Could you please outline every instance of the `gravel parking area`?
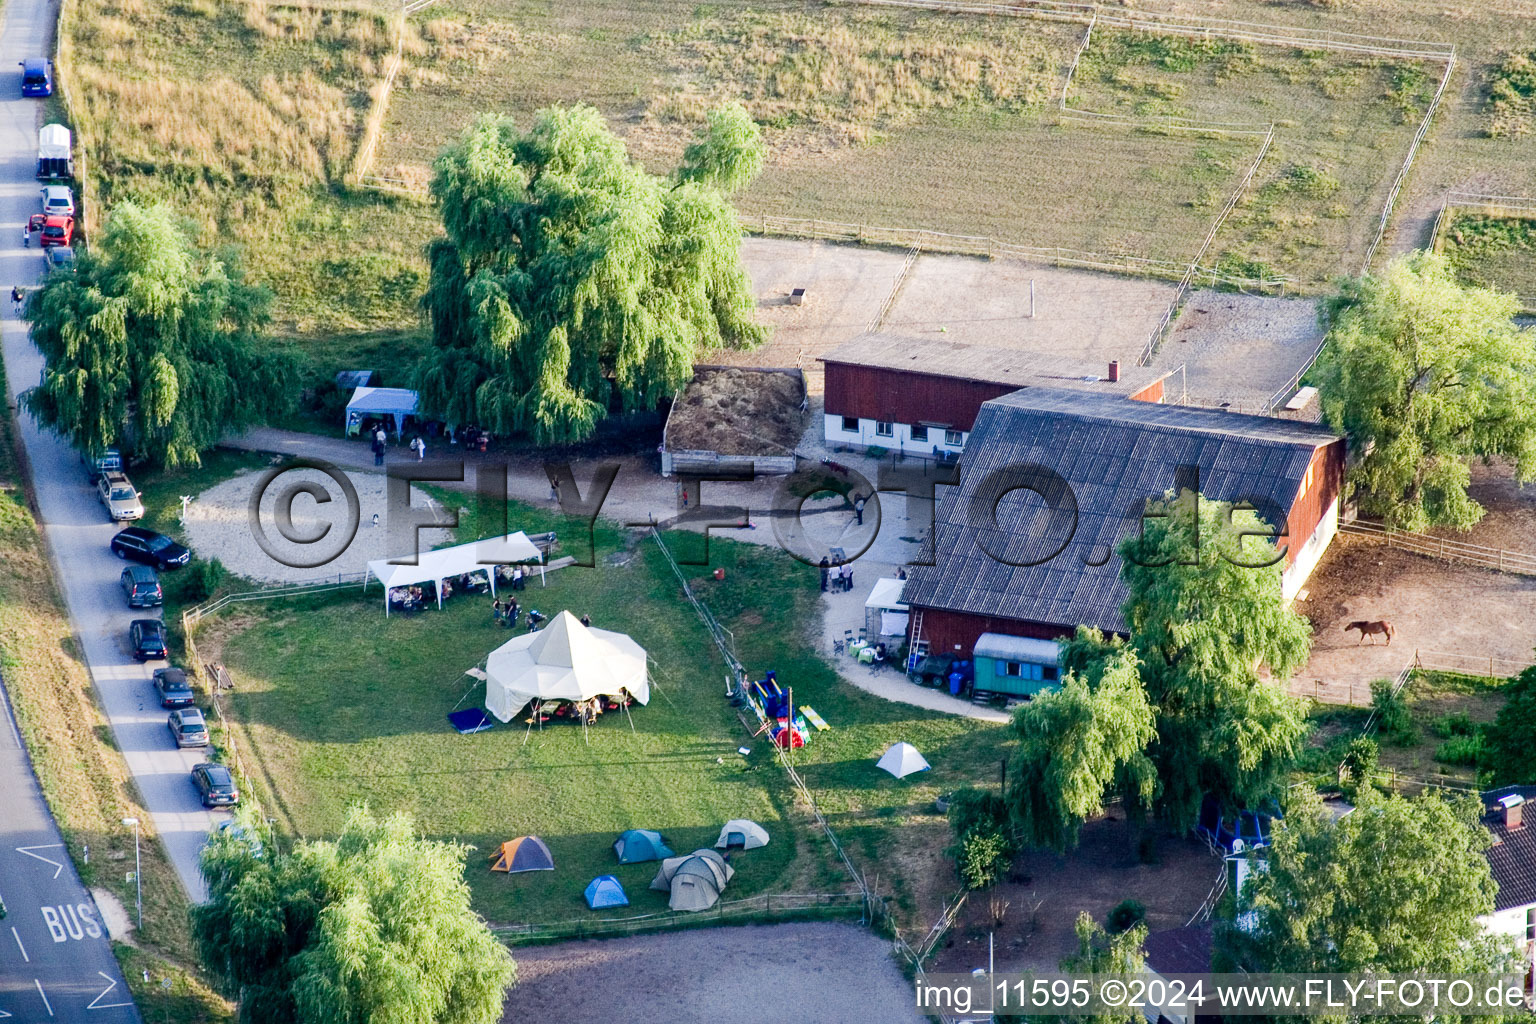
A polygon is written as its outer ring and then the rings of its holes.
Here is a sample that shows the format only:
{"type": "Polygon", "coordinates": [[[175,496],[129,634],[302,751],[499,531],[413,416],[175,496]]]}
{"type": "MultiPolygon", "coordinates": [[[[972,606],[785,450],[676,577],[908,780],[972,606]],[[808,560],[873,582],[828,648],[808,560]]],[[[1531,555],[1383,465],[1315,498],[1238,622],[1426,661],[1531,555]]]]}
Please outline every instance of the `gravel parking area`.
{"type": "Polygon", "coordinates": [[[789,1021],[811,1024],[920,1024],[912,990],[893,960],[889,942],[856,925],[836,923],[799,923],[779,925],[715,928],[515,949],[519,981],[507,1000],[503,1024],[524,1024],[529,1021],[600,1022],[651,1020],[677,1024],[778,1024],[789,1021]]]}
{"type": "MultiPolygon", "coordinates": [[[[415,550],[427,550],[452,538],[448,530],[426,529],[414,541],[409,531],[391,541],[386,512],[386,479],[382,474],[344,472],[358,498],[358,515],[354,521],[344,500],[336,496],[342,488],[326,474],[312,469],[292,469],[272,478],[263,491],[257,519],[252,517],[251,500],[256,488],[268,477],[266,473],[244,473],[199,494],[187,509],[185,532],[193,550],[200,558],[217,558],[228,570],[243,577],[266,582],[291,582],[365,570],[368,560],[397,556],[415,550]],[[320,538],[313,544],[288,542],[278,516],[280,503],[291,510],[290,536],[320,538]],[[312,485],[333,497],[323,503],[301,489],[312,485]],[[270,542],[271,554],[258,541],[257,520],[270,542]]],[[[412,505],[428,516],[435,504],[425,493],[412,489],[412,505]]]]}

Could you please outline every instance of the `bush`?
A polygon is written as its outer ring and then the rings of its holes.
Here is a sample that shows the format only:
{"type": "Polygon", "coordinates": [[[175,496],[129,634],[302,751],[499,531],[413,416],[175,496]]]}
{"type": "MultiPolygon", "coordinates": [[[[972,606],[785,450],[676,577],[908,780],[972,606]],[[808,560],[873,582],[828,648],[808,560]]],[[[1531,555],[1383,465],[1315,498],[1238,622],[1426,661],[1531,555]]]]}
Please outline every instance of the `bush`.
{"type": "Polygon", "coordinates": [[[1342,762],[1343,781],[1353,795],[1363,785],[1368,785],[1371,777],[1377,769],[1379,753],[1379,749],[1375,740],[1369,737],[1359,737],[1350,742],[1342,762]]]}
{"type": "Polygon", "coordinates": [[[1477,728],[1465,710],[1454,713],[1443,715],[1435,719],[1431,727],[1436,736],[1442,739],[1449,739],[1455,737],[1471,736],[1477,732],[1477,728]]]}
{"type": "Polygon", "coordinates": [[[970,833],[977,831],[996,831],[1002,833],[1006,831],[1009,820],[1008,808],[1002,796],[995,791],[973,787],[966,787],[956,791],[949,796],[948,819],[954,836],[960,842],[970,833]]]}
{"type": "Polygon", "coordinates": [[[1108,912],[1106,919],[1106,930],[1111,934],[1121,934],[1144,922],[1147,913],[1146,908],[1141,902],[1128,898],[1120,902],[1108,912]]]}
{"type": "Polygon", "coordinates": [[[1443,764],[1469,767],[1477,765],[1484,752],[1484,738],[1480,732],[1469,735],[1461,735],[1455,736],[1438,745],[1433,759],[1443,764]]]}
{"type": "Polygon", "coordinates": [[[960,877],[967,888],[974,890],[988,888],[995,884],[1006,870],[1012,855],[1011,845],[1001,831],[990,829],[979,829],[970,832],[961,840],[957,865],[960,877]]]}
{"type": "Polygon", "coordinates": [[[178,602],[193,604],[204,602],[215,593],[227,578],[227,570],[216,558],[205,561],[194,561],[181,572],[162,576],[162,585],[167,597],[178,602]]]}
{"type": "Polygon", "coordinates": [[[1373,710],[1376,715],[1376,722],[1379,732],[1388,742],[1401,746],[1409,746],[1417,742],[1419,737],[1407,699],[1399,692],[1394,692],[1391,680],[1381,679],[1371,684],[1373,710]]]}

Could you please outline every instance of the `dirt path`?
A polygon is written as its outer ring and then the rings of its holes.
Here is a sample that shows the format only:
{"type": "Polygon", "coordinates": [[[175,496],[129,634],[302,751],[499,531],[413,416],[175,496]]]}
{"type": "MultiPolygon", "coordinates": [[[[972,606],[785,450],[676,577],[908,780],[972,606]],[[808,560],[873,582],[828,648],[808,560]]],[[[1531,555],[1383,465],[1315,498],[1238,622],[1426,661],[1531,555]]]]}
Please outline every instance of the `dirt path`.
{"type": "Polygon", "coordinates": [[[530,1021],[604,1024],[637,1020],[684,1024],[780,1024],[786,1020],[804,1024],[920,1024],[912,991],[891,957],[889,942],[853,924],[798,923],[781,925],[716,928],[516,949],[519,983],[507,1000],[503,1024],[525,1024],[530,1021]]]}

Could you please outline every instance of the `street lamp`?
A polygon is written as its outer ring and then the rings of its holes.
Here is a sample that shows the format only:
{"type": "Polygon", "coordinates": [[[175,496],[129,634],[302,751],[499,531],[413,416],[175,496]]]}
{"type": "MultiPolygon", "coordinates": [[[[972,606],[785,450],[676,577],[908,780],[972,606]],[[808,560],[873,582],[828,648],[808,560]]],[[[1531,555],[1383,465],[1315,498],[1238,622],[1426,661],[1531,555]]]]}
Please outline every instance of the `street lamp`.
{"type": "Polygon", "coordinates": [[[135,840],[135,865],[136,903],[138,930],[142,932],[142,886],[139,837],[139,819],[135,817],[126,817],[121,820],[123,825],[133,827],[135,840]]]}

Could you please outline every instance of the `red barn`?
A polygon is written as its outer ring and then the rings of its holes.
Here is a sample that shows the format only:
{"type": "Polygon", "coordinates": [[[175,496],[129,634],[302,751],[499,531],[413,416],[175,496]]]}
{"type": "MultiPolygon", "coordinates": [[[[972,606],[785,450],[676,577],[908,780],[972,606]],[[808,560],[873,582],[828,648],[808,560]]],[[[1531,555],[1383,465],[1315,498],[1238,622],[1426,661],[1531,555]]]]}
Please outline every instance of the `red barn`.
{"type": "Polygon", "coordinates": [[[986,402],[977,416],[961,464],[959,486],[947,490],[936,513],[933,541],[937,564],[911,567],[903,599],[911,608],[910,635],[913,652],[971,655],[982,634],[1056,640],[1084,625],[1125,633],[1121,608],[1127,595],[1115,549],[1122,538],[1138,527],[1147,501],[1174,489],[1192,488],[1212,500],[1250,503],[1280,535],[1277,542],[1284,550],[1283,593],[1289,600],[1301,587],[1336,532],[1345,461],[1345,440],[1313,424],[1198,408],[1130,401],[1111,395],[1032,387],[986,402]],[[1000,474],[1017,472],[1026,466],[1039,496],[997,490],[1000,474]]]}

